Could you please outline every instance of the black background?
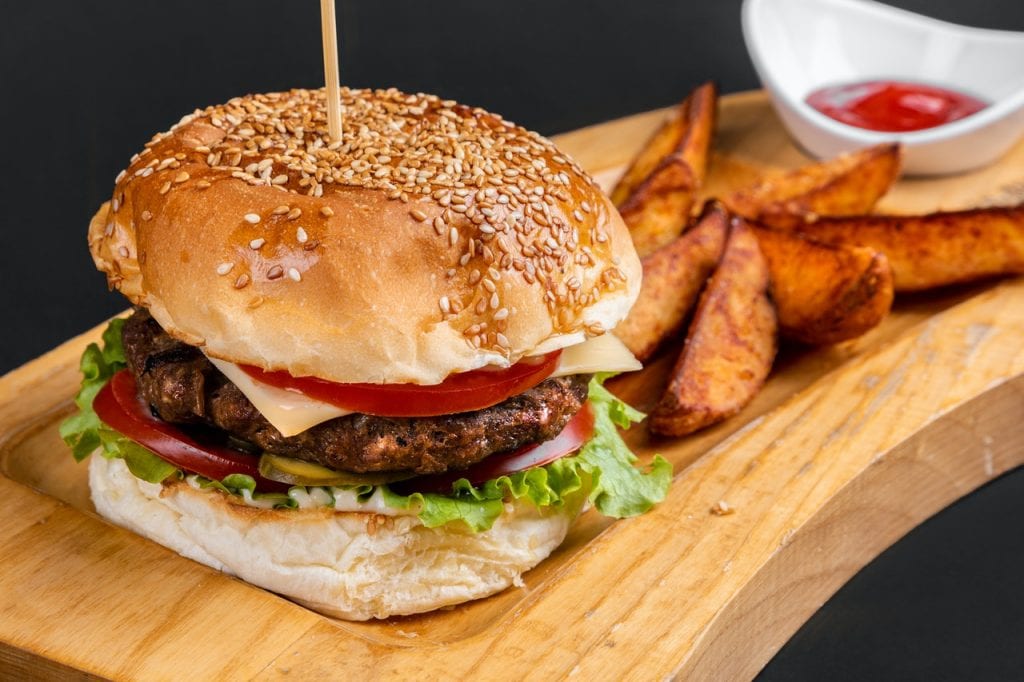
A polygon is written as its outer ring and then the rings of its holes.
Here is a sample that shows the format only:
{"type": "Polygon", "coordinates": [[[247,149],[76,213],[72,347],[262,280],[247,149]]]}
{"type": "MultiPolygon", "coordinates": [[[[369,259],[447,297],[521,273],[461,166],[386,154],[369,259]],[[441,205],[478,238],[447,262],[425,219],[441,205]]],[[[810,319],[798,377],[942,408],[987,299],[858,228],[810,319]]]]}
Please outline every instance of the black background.
{"type": "MultiPolygon", "coordinates": [[[[125,307],[124,299],[105,292],[103,277],[94,271],[85,246],[85,229],[92,212],[109,196],[115,175],[152,135],[192,110],[242,93],[322,85],[318,5],[315,1],[141,2],[110,0],[99,3],[0,2],[0,217],[0,320],[4,320],[0,354],[0,372],[9,370],[125,307]]],[[[352,86],[390,86],[434,93],[491,109],[546,135],[672,103],[698,83],[713,77],[726,93],[758,86],[742,41],[738,2],[657,2],[653,0],[569,2],[339,1],[342,81],[352,86]]],[[[933,518],[862,571],[814,616],[764,670],[762,679],[1022,679],[1024,670],[1024,470],[993,483],[933,518]]],[[[902,0],[894,4],[955,22],[1024,31],[1024,4],[1016,0],[902,0]]]]}

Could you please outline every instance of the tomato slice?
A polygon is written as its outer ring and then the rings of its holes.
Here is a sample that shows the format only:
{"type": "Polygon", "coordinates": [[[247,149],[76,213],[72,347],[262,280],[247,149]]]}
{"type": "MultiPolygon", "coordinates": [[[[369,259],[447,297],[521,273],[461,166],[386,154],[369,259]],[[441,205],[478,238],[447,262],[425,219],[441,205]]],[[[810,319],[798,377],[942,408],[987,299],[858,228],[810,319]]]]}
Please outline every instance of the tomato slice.
{"type": "Polygon", "coordinates": [[[427,417],[471,411],[487,408],[534,387],[550,376],[556,368],[562,351],[558,350],[545,355],[523,360],[508,368],[475,370],[451,375],[438,385],[343,383],[333,382],[313,377],[294,377],[286,371],[266,371],[250,365],[239,365],[243,370],[257,381],[291,391],[359,413],[389,417],[427,417]]]}
{"type": "Polygon", "coordinates": [[[231,474],[246,474],[256,481],[258,492],[286,492],[290,486],[264,478],[260,474],[258,468],[259,457],[216,444],[202,443],[176,427],[152,415],[148,406],[138,397],[134,377],[128,369],[116,373],[94,399],[93,408],[103,422],[128,438],[153,452],[166,461],[184,470],[219,481],[231,474]]]}
{"type": "Polygon", "coordinates": [[[530,445],[508,453],[492,455],[463,470],[447,472],[440,474],[419,477],[391,484],[390,488],[396,492],[407,495],[413,492],[430,492],[444,494],[450,493],[454,482],[464,477],[475,486],[503,475],[508,475],[549,463],[578,450],[594,435],[594,416],[588,402],[569,422],[555,438],[538,444],[530,445]]]}

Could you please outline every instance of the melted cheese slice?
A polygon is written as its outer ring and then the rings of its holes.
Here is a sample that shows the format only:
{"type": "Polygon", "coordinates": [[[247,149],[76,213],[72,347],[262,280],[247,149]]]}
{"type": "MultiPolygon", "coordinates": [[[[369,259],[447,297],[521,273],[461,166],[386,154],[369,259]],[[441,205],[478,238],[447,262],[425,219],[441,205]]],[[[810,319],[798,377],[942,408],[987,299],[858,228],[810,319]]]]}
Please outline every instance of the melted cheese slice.
{"type": "Polygon", "coordinates": [[[309,398],[299,393],[272,386],[256,381],[235,364],[214,358],[209,358],[216,368],[235,384],[261,414],[279,431],[286,437],[298,434],[320,423],[352,413],[351,411],[320,401],[309,398]]]}
{"type": "MultiPolygon", "coordinates": [[[[298,434],[320,423],[349,414],[351,411],[307,397],[299,393],[275,387],[256,381],[235,364],[214,358],[208,358],[245,395],[259,412],[285,437],[298,434]]],[[[619,339],[610,334],[605,334],[564,349],[552,377],[601,372],[618,372],[639,370],[642,366],[619,339]]]]}
{"type": "Polygon", "coordinates": [[[562,349],[558,365],[551,377],[557,377],[578,374],[586,374],[602,372],[622,372],[639,370],[643,365],[635,358],[622,341],[610,333],[588,339],[579,344],[562,349]]]}

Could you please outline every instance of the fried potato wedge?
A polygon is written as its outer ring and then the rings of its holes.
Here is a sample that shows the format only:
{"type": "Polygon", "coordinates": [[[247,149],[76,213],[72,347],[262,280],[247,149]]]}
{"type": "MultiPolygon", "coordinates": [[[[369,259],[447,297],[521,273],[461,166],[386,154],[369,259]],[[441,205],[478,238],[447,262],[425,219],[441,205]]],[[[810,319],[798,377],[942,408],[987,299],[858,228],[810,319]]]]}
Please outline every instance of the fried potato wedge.
{"type": "Polygon", "coordinates": [[[638,253],[643,257],[671,241],[682,232],[688,222],[698,188],[706,175],[707,163],[717,110],[717,87],[712,83],[705,83],[694,90],[681,103],[672,117],[649,140],[612,192],[611,197],[630,229],[638,253]]]}
{"type": "Polygon", "coordinates": [[[877,215],[819,219],[800,228],[801,232],[816,240],[828,243],[868,247],[885,254],[893,270],[895,291],[900,292],[917,291],[999,275],[1024,273],[1024,204],[1011,207],[994,207],[912,216],[889,216],[877,215]]]}
{"type": "Polygon", "coordinates": [[[718,422],[739,412],[758,392],[771,368],[777,348],[777,321],[775,311],[768,297],[769,276],[767,263],[760,251],[756,237],[741,218],[733,218],[721,261],[703,294],[689,329],[688,336],[664,394],[650,417],[650,429],[657,434],[681,436],[718,422]]]}
{"type": "Polygon", "coordinates": [[[749,219],[780,228],[793,228],[822,216],[844,216],[868,213],[882,196],[889,190],[899,176],[901,153],[899,144],[881,144],[825,161],[805,166],[777,177],[769,177],[748,188],[737,191],[725,200],[726,205],[733,211],[749,219]]]}
{"type": "Polygon", "coordinates": [[[640,294],[629,314],[615,329],[615,333],[641,362],[646,362],[666,339],[676,336],[683,326],[705,283],[719,261],[729,229],[729,214],[719,203],[709,202],[695,225],[678,238],[642,259],[643,277],[640,294]]]}
{"type": "Polygon", "coordinates": [[[878,325],[890,311],[894,294],[893,274],[885,255],[869,247],[824,244],[797,233],[782,231],[751,224],[768,266],[772,296],[777,312],[780,336],[818,345],[831,344],[857,337],[878,325]]]}

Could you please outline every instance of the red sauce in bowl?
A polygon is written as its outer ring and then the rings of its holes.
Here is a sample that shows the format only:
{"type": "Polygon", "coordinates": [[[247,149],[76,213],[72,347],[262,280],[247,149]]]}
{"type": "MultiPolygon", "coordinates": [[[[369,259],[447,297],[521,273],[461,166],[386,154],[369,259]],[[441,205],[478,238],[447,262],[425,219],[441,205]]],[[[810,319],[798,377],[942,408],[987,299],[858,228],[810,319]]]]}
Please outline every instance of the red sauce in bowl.
{"type": "Polygon", "coordinates": [[[806,99],[807,104],[829,117],[852,126],[876,131],[901,132],[920,130],[938,126],[967,117],[987,107],[988,103],[966,94],[939,87],[917,83],[876,80],[826,87],[812,92],[806,99]]]}

